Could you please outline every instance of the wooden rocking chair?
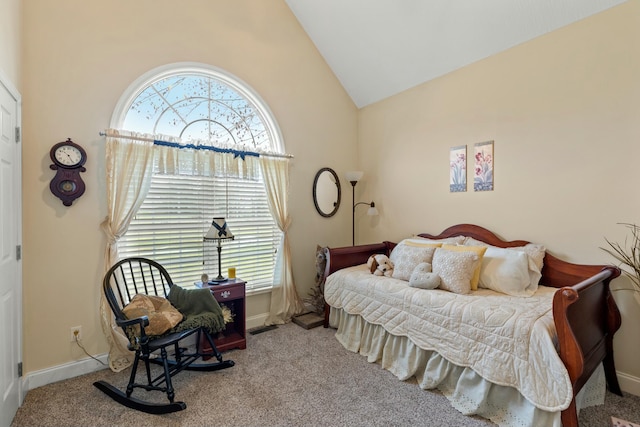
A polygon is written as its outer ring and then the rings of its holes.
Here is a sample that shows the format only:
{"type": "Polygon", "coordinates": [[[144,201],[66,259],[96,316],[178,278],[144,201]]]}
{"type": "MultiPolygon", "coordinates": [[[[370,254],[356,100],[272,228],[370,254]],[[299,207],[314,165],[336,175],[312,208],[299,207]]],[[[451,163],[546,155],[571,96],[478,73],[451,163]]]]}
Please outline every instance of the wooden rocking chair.
{"type": "Polygon", "coordinates": [[[104,381],[97,381],[93,385],[116,401],[130,408],[148,413],[161,414],[184,410],[186,406],[185,402],[174,401],[175,395],[171,379],[175,375],[183,370],[195,370],[214,371],[234,366],[234,362],[230,360],[223,361],[222,355],[217,349],[209,332],[202,326],[181,330],[179,326],[162,335],[150,336],[145,333],[145,326],[149,326],[149,317],[145,316],[129,319],[123,314],[123,310],[137,294],[168,298],[173,283],[167,271],[157,262],[144,258],[127,258],[116,263],[106,274],[103,281],[103,288],[108,302],[115,316],[116,324],[121,327],[130,339],[129,349],[136,352],[128,385],[124,392],[104,381]],[[137,399],[131,396],[135,388],[141,388],[147,391],[160,391],[165,392],[170,403],[155,403],[137,399]],[[179,345],[180,341],[195,334],[195,352],[187,353],[187,349],[179,345]],[[146,383],[136,383],[136,374],[140,360],[144,361],[146,372],[146,383]],[[163,372],[153,379],[151,374],[150,363],[162,364],[163,372]],[[202,336],[212,349],[203,354],[200,346],[202,336]],[[198,359],[207,360],[213,356],[218,361],[205,363],[195,363],[198,359]],[[173,353],[170,358],[167,348],[173,347],[173,353]]]}

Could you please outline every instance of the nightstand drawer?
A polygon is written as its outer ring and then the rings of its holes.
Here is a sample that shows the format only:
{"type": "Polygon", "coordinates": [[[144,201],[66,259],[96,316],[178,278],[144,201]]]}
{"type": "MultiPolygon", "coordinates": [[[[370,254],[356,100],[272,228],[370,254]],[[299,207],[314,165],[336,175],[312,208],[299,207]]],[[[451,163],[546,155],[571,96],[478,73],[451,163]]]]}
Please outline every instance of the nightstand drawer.
{"type": "Polygon", "coordinates": [[[239,284],[238,286],[220,286],[220,290],[215,286],[210,287],[211,291],[218,302],[223,302],[227,300],[232,300],[240,298],[244,298],[245,294],[245,290],[243,285],[239,284]]]}

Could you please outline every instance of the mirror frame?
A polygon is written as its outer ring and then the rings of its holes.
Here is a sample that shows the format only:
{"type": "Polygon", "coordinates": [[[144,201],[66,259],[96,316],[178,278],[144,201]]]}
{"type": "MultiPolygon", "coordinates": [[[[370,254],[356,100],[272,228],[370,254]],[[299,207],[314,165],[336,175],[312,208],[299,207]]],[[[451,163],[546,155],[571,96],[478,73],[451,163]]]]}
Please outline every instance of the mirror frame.
{"type": "Polygon", "coordinates": [[[335,215],[340,205],[341,199],[341,187],[340,182],[338,176],[334,170],[325,166],[324,168],[320,169],[315,176],[313,186],[313,199],[315,207],[318,213],[322,216],[327,218],[335,215]],[[328,172],[332,174],[334,178],[337,189],[337,199],[334,203],[334,207],[332,211],[327,213],[323,211],[320,207],[318,203],[317,194],[317,187],[320,177],[324,172],[328,172]]]}

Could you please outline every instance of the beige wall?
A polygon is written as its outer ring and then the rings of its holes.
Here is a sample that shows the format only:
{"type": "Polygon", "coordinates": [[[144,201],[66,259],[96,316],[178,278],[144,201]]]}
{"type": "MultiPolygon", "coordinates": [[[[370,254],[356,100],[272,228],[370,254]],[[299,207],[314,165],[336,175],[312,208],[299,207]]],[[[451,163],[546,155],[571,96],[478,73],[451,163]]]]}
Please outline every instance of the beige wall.
{"type": "Polygon", "coordinates": [[[0,3],[0,73],[4,74],[17,89],[21,89],[20,69],[21,57],[21,10],[22,4],[20,0],[5,0],[0,3]]]}
{"type": "MultiPolygon", "coordinates": [[[[598,248],[606,244],[604,238],[623,242],[625,234],[619,222],[640,222],[640,200],[638,189],[638,162],[640,149],[640,2],[632,1],[509,50],[360,110],[359,143],[361,165],[370,177],[367,195],[375,200],[381,215],[372,221],[363,216],[359,223],[363,241],[397,240],[418,232],[438,232],[455,223],[473,223],[487,227],[506,239],[523,239],[545,244],[551,253],[569,261],[587,263],[612,263],[613,259],[598,248]],[[495,140],[495,191],[475,193],[471,182],[466,193],[450,193],[448,187],[448,159],[450,147],[467,144],[468,150],[468,178],[473,176],[473,143],[495,140]]],[[[640,370],[636,356],[640,351],[640,311],[630,292],[621,291],[614,294],[623,314],[623,325],[615,340],[617,370],[639,378],[640,370]]],[[[616,288],[628,285],[627,279],[617,279],[616,288]]]]}
{"type": "MultiPolygon", "coordinates": [[[[248,83],[268,104],[281,128],[287,151],[295,156],[291,170],[291,241],[295,276],[300,295],[304,297],[315,281],[315,245],[347,245],[350,232],[350,210],[343,207],[335,218],[325,219],[315,213],[311,189],[316,171],[325,165],[335,168],[341,176],[355,165],[357,130],[357,110],[283,1],[243,0],[187,0],[180,2],[161,0],[116,0],[102,1],[68,0],[25,0],[24,5],[24,81],[28,83],[23,90],[24,156],[24,362],[27,373],[87,357],[69,341],[69,327],[82,324],[85,346],[91,355],[107,352],[98,313],[105,241],[100,225],[106,215],[104,181],[104,140],[97,133],[107,127],[118,98],[137,77],[160,65],[185,61],[201,62],[224,69],[248,83]],[[68,209],[47,189],[51,178],[49,151],[52,145],[69,137],[88,150],[87,172],[81,175],[87,185],[86,193],[68,209]]],[[[248,316],[257,316],[268,311],[269,294],[248,298],[248,316]]]]}
{"type": "MultiPolygon", "coordinates": [[[[146,71],[169,62],[197,61],[223,68],[249,83],[270,106],[282,130],[288,151],[296,156],[291,169],[292,250],[295,276],[302,296],[314,282],[314,245],[349,245],[351,188],[343,177],[345,171],[358,167],[365,171],[365,179],[357,187],[357,200],[375,200],[381,215],[367,218],[365,207],[358,211],[358,242],[397,240],[414,232],[437,232],[454,223],[469,222],[488,227],[507,239],[524,239],[544,243],[553,254],[570,261],[589,263],[612,262],[598,247],[604,245],[604,236],[621,242],[625,236],[618,222],[640,222],[636,159],[640,153],[640,78],[640,1],[629,2],[371,106],[358,112],[282,1],[242,0],[186,0],[178,11],[171,2],[154,0],[88,2],[81,0],[11,0],[0,5],[0,27],[10,35],[0,38],[0,68],[22,89],[24,149],[24,360],[26,373],[86,357],[68,341],[70,326],[82,325],[88,352],[98,355],[106,351],[97,313],[105,240],[98,226],[105,216],[103,139],[96,134],[107,126],[117,100],[129,84],[146,71]],[[484,193],[453,193],[448,192],[448,152],[454,146],[474,143],[495,140],[495,191],[484,193]],[[68,209],[48,191],[50,146],[68,137],[83,145],[90,155],[84,176],[88,192],[68,209]],[[335,218],[325,219],[315,213],[310,189],[316,171],[325,165],[336,169],[343,184],[343,204],[335,218]],[[11,23],[23,3],[23,72],[20,68],[19,31],[11,23]]],[[[618,371],[640,378],[635,356],[640,349],[640,309],[623,290],[615,295],[623,314],[623,329],[615,338],[618,371]]],[[[267,311],[268,294],[249,299],[249,317],[267,311]]],[[[624,279],[617,279],[616,288],[629,284],[624,279]]]]}

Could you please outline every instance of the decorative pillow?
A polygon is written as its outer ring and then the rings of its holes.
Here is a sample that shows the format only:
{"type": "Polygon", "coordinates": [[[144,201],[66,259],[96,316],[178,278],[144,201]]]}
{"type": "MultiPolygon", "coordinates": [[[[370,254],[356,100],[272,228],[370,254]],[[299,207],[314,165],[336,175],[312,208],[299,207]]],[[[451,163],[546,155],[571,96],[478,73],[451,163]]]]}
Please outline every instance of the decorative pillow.
{"type": "Polygon", "coordinates": [[[456,245],[452,245],[446,244],[441,247],[444,249],[458,251],[469,251],[473,252],[477,254],[480,262],[478,262],[471,280],[471,290],[477,290],[480,277],[481,268],[482,264],[481,262],[484,254],[487,248],[486,246],[478,246],[456,245]]]}
{"type": "Polygon", "coordinates": [[[490,246],[488,243],[478,240],[472,237],[467,237],[464,243],[464,245],[469,246],[490,246]]]}
{"type": "MultiPolygon", "coordinates": [[[[504,248],[510,250],[524,252],[529,256],[529,273],[531,286],[536,288],[536,290],[541,277],[541,273],[546,252],[546,248],[544,246],[537,244],[529,243],[523,246],[504,248]]],[[[491,245],[470,237],[466,240],[465,245],[480,246],[486,246],[501,249],[501,248],[491,245]]]]}
{"type": "Polygon", "coordinates": [[[425,247],[410,246],[405,244],[398,244],[392,251],[389,257],[394,266],[392,277],[398,279],[408,281],[410,278],[413,271],[417,265],[423,262],[431,263],[434,252],[437,248],[429,246],[425,247]]]}
{"type": "Polygon", "coordinates": [[[536,267],[525,252],[489,246],[486,251],[483,258],[479,286],[514,296],[520,296],[524,297],[531,296],[537,289],[537,280],[535,284],[531,283],[532,279],[530,275],[530,264],[535,269],[536,267]]]}
{"type": "Polygon", "coordinates": [[[404,244],[409,246],[420,247],[441,247],[443,243],[441,242],[431,242],[426,239],[421,239],[417,238],[415,239],[406,239],[402,240],[399,244],[404,244]]]}
{"type": "Polygon", "coordinates": [[[546,248],[541,245],[530,243],[524,246],[507,248],[511,250],[521,251],[527,253],[532,260],[535,264],[537,269],[541,272],[543,267],[544,259],[546,252],[546,248]]]}
{"type": "Polygon", "coordinates": [[[440,284],[440,278],[437,274],[432,272],[432,265],[428,263],[419,263],[416,267],[411,275],[409,282],[409,286],[424,289],[436,289],[440,284]]]}
{"type": "Polygon", "coordinates": [[[441,281],[440,288],[452,292],[460,294],[468,294],[471,289],[471,280],[478,261],[478,256],[475,252],[465,251],[453,251],[441,248],[435,250],[432,263],[433,272],[439,275],[441,281]]]}
{"type": "Polygon", "coordinates": [[[414,236],[413,238],[404,240],[410,240],[414,242],[432,243],[449,244],[457,245],[460,244],[464,244],[467,238],[464,236],[457,236],[441,239],[431,239],[418,236],[414,236]]]}
{"type": "Polygon", "coordinates": [[[145,334],[154,336],[162,335],[182,321],[183,315],[176,309],[171,304],[168,300],[162,297],[142,294],[136,294],[129,303],[121,310],[127,319],[132,319],[147,315],[149,319],[149,325],[145,327],[145,334]]]}

